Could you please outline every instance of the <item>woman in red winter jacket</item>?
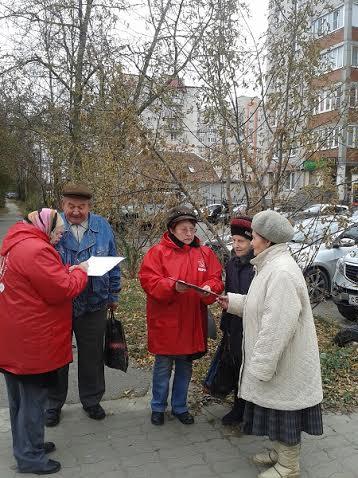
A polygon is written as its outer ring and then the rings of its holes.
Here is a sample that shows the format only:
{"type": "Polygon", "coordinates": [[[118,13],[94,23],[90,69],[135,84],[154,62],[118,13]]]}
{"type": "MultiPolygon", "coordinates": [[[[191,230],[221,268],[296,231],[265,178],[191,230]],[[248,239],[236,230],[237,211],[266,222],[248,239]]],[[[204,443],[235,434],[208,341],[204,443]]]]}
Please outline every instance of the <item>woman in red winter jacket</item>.
{"type": "Polygon", "coordinates": [[[201,293],[182,284],[178,280],[193,284],[216,293],[222,293],[223,283],[221,279],[222,267],[212,250],[205,246],[201,246],[194,232],[197,220],[195,213],[187,207],[176,207],[169,211],[167,221],[168,231],[164,233],[159,243],[151,248],[145,256],[139,274],[140,282],[147,295],[147,313],[148,347],[150,353],[155,354],[155,362],[153,372],[153,397],[151,403],[152,414],[150,419],[154,425],[163,425],[168,396],[170,376],[175,363],[175,370],[171,402],[172,414],[185,424],[192,424],[194,420],[187,407],[187,395],[192,373],[192,360],[205,354],[207,347],[207,305],[215,302],[215,296],[201,293]]]}
{"type": "Polygon", "coordinates": [[[76,267],[68,268],[62,264],[60,257],[54,247],[63,234],[64,226],[60,215],[54,210],[45,208],[29,214],[25,220],[11,227],[4,239],[0,253],[0,370],[4,373],[8,392],[14,456],[20,473],[48,474],[57,472],[60,468],[60,463],[48,459],[47,454],[56,447],[50,442],[44,443],[44,416],[47,397],[47,387],[50,381],[54,379],[56,370],[72,361],[71,337],[72,333],[72,299],[85,288],[87,281],[87,264],[83,263],[76,267]]]}

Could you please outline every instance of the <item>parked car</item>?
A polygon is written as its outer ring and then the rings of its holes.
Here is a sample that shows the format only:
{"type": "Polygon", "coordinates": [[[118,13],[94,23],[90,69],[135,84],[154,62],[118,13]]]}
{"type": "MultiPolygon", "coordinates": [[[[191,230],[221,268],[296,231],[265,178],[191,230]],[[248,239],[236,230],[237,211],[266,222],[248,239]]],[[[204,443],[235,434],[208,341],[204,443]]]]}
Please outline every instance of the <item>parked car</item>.
{"type": "Polygon", "coordinates": [[[247,204],[243,203],[241,204],[233,203],[232,208],[232,214],[230,214],[228,209],[227,208],[219,215],[218,222],[224,223],[225,224],[229,224],[232,217],[245,216],[247,213],[247,204]]]}
{"type": "Polygon", "coordinates": [[[332,294],[332,298],[340,313],[347,319],[353,321],[358,320],[358,247],[354,245],[354,248],[346,255],[337,261],[336,270],[333,278],[331,294],[332,294]]]}
{"type": "Polygon", "coordinates": [[[349,207],[345,205],[333,204],[314,204],[307,208],[302,211],[301,216],[307,218],[316,216],[335,215],[341,215],[339,214],[349,215],[350,213],[349,207]]]}
{"type": "Polygon", "coordinates": [[[215,224],[219,222],[219,216],[224,212],[225,208],[224,204],[218,203],[214,203],[208,205],[204,208],[202,212],[209,222],[215,224]]]}
{"type": "Polygon", "coordinates": [[[246,215],[247,213],[247,204],[245,203],[241,203],[243,204],[239,204],[233,207],[233,216],[246,215]]]}
{"type": "Polygon", "coordinates": [[[289,244],[290,249],[299,265],[303,271],[312,303],[317,303],[330,296],[332,280],[335,272],[337,260],[347,254],[358,242],[358,225],[350,224],[349,221],[342,221],[338,220],[332,216],[321,218],[313,218],[304,220],[295,226],[295,234],[292,240],[289,244]]]}
{"type": "Polygon", "coordinates": [[[6,192],[5,195],[6,198],[9,199],[17,199],[18,197],[17,193],[15,192],[6,192]]]}
{"type": "Polygon", "coordinates": [[[224,234],[219,236],[221,240],[225,245],[225,248],[222,247],[218,240],[214,238],[208,240],[203,243],[212,249],[216,254],[221,262],[224,264],[230,259],[232,253],[233,245],[232,238],[230,234],[224,234]]]}
{"type": "MultiPolygon", "coordinates": [[[[337,221],[331,217],[322,221],[317,219],[304,220],[300,224],[295,226],[296,232],[292,243],[291,241],[288,245],[297,262],[303,271],[306,280],[311,302],[315,304],[330,296],[332,282],[336,267],[336,262],[350,251],[355,248],[358,243],[358,224],[345,226],[341,221],[337,221]]],[[[231,235],[222,235],[221,238],[226,245],[226,250],[223,250],[218,241],[214,239],[206,241],[205,244],[212,248],[224,264],[231,256],[232,244],[231,235]]]]}

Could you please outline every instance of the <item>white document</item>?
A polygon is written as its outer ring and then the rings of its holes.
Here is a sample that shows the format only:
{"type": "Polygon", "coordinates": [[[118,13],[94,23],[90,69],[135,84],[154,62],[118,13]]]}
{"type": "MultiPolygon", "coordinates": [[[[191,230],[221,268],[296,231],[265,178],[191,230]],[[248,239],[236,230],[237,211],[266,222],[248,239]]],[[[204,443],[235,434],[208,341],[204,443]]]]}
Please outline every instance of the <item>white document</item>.
{"type": "Polygon", "coordinates": [[[124,259],[124,257],[100,256],[91,256],[87,261],[89,266],[88,271],[88,276],[102,276],[108,272],[112,269],[124,259]]]}

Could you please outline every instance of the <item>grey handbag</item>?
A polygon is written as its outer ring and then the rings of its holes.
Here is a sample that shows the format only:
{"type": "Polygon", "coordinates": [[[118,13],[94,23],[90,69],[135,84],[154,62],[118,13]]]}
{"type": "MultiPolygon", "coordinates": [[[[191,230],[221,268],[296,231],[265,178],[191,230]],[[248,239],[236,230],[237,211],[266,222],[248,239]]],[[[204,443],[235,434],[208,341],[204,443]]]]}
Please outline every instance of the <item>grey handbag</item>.
{"type": "Polygon", "coordinates": [[[208,338],[215,340],[217,337],[217,330],[215,321],[213,316],[209,309],[208,310],[207,314],[208,328],[208,338]]]}

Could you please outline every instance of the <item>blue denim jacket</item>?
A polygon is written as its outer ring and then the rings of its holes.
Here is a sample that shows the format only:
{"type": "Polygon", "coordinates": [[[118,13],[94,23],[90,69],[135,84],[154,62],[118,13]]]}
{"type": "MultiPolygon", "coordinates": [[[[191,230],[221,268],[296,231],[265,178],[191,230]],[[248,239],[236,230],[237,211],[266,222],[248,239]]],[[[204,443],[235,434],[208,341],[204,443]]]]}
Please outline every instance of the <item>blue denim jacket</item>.
{"type": "MultiPolygon", "coordinates": [[[[102,217],[96,214],[90,213],[88,219],[88,228],[79,244],[71,232],[70,225],[62,212],[65,226],[65,231],[60,241],[56,247],[61,256],[63,263],[72,265],[77,264],[86,260],[93,256],[117,256],[115,240],[113,232],[108,222],[102,217]]],[[[82,315],[86,312],[99,310],[106,307],[108,303],[114,302],[118,302],[118,294],[120,290],[120,270],[118,265],[105,275],[98,277],[89,277],[88,283],[86,288],[73,302],[73,313],[75,317],[82,315]]]]}

